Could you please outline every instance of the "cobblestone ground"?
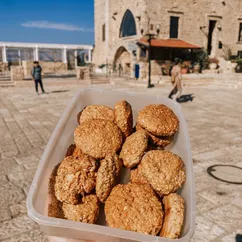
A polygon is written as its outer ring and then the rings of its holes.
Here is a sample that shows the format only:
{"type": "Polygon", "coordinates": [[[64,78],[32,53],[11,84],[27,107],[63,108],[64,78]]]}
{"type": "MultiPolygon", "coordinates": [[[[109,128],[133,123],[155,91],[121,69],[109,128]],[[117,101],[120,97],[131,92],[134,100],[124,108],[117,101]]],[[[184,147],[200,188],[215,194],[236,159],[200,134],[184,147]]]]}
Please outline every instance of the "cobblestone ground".
{"type": "MultiPolygon", "coordinates": [[[[196,231],[192,242],[215,241],[230,242],[235,241],[236,234],[242,234],[242,186],[231,185],[217,181],[209,176],[206,171],[208,166],[215,164],[230,164],[242,166],[242,128],[241,123],[242,111],[241,107],[242,95],[242,89],[221,89],[217,86],[210,88],[203,86],[189,87],[184,91],[188,93],[194,93],[196,97],[194,101],[182,104],[186,118],[188,122],[193,154],[196,183],[197,207],[196,231]]],[[[0,241],[33,241],[38,242],[46,240],[35,223],[28,218],[25,203],[27,193],[39,161],[49,137],[65,107],[78,89],[83,87],[75,83],[62,83],[57,81],[50,84],[46,83],[46,89],[50,94],[37,96],[34,92],[33,87],[25,84],[19,87],[0,89],[0,200],[0,241]]],[[[121,84],[117,85],[102,85],[98,87],[126,91],[141,92],[147,94],[154,94],[167,95],[169,87],[162,87],[149,90],[136,87],[128,87],[121,84]]]]}

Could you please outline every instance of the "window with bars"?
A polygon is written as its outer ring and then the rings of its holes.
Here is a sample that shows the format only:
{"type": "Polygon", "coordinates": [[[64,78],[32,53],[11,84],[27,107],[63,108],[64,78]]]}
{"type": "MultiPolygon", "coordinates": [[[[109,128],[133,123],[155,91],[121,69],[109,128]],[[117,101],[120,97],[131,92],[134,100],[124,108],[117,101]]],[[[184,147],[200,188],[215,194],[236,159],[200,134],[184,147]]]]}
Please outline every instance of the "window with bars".
{"type": "Polygon", "coordinates": [[[170,18],[170,38],[178,38],[179,34],[179,18],[180,17],[172,16],[170,18]]]}

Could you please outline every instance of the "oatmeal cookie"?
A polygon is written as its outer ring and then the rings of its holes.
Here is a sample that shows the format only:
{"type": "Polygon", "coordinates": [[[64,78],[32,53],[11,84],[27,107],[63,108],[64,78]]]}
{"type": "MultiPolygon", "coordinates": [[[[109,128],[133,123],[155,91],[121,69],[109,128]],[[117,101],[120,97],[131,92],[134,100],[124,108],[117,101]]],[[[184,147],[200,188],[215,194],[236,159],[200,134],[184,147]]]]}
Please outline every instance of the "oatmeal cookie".
{"type": "Polygon", "coordinates": [[[95,188],[96,182],[96,176],[97,164],[95,159],[90,157],[86,155],[82,155],[78,160],[72,156],[67,157],[60,165],[57,172],[55,187],[55,195],[59,201],[69,203],[74,205],[78,203],[80,195],[84,195],[90,193],[95,188]]]}
{"type": "Polygon", "coordinates": [[[158,137],[150,133],[144,129],[139,125],[137,124],[136,126],[136,130],[142,130],[146,132],[149,136],[152,144],[153,144],[159,147],[165,147],[171,144],[173,140],[174,137],[172,136],[168,136],[158,137]]]}
{"type": "Polygon", "coordinates": [[[115,105],[114,112],[114,120],[117,125],[120,129],[124,135],[125,139],[126,138],[132,134],[133,128],[133,119],[132,108],[130,104],[127,101],[123,100],[122,100],[115,105]]]}
{"type": "Polygon", "coordinates": [[[124,165],[128,168],[132,168],[139,164],[144,154],[148,147],[148,135],[146,132],[142,131],[137,131],[127,138],[124,144],[123,145],[120,155],[120,157],[123,161],[124,165]]]}
{"type": "Polygon", "coordinates": [[[58,166],[55,166],[52,172],[49,180],[48,193],[50,201],[49,205],[48,206],[48,215],[49,217],[60,218],[64,218],[63,212],[62,209],[62,203],[59,201],[58,200],[55,195],[55,189],[54,189],[57,172],[58,169],[60,164],[56,165],[58,166]]]}
{"type": "Polygon", "coordinates": [[[139,125],[150,133],[156,136],[172,136],[178,131],[179,125],[179,121],[177,117],[171,109],[164,105],[160,104],[158,105],[150,105],[144,108],[139,112],[137,122],[139,125]]]}
{"type": "Polygon", "coordinates": [[[141,165],[140,165],[135,169],[130,171],[130,181],[133,183],[144,184],[148,184],[149,186],[149,184],[148,180],[144,177],[141,171],[141,165]]]}
{"type": "Polygon", "coordinates": [[[185,209],[184,199],[177,194],[174,193],[167,196],[163,198],[164,209],[165,211],[165,215],[163,227],[159,236],[171,239],[177,239],[180,237],[184,221],[184,217],[185,209]]]}
{"type": "Polygon", "coordinates": [[[64,217],[69,220],[86,223],[94,224],[96,221],[98,217],[99,213],[99,203],[98,199],[96,195],[90,195],[83,197],[81,202],[79,204],[75,205],[64,203],[63,204],[63,209],[64,217]]]}
{"type": "Polygon", "coordinates": [[[115,228],[153,235],[157,235],[161,229],[163,221],[163,213],[162,206],[160,202],[154,193],[150,186],[130,183],[125,185],[117,185],[112,191],[105,204],[105,210],[106,218],[107,222],[110,227],[115,228]]]}
{"type": "Polygon", "coordinates": [[[150,151],[146,153],[141,162],[141,169],[142,173],[146,178],[149,182],[153,188],[160,196],[164,196],[175,192],[184,184],[186,177],[185,169],[184,164],[180,157],[168,151],[154,150],[155,151],[150,151]]]}
{"type": "Polygon", "coordinates": [[[98,170],[97,175],[96,188],[96,192],[97,196],[102,203],[106,203],[105,202],[109,195],[111,191],[115,184],[116,172],[116,164],[114,158],[110,156],[111,157],[106,157],[105,159],[101,161],[101,164],[98,170]]]}
{"type": "Polygon", "coordinates": [[[106,106],[100,105],[91,105],[89,106],[88,106],[80,113],[78,117],[79,117],[79,124],[81,124],[86,121],[92,119],[97,119],[108,120],[112,122],[114,121],[114,111],[110,108],[106,106]]]}
{"type": "Polygon", "coordinates": [[[120,129],[113,122],[104,120],[97,119],[93,119],[85,122],[78,126],[75,131],[74,136],[75,143],[82,151],[84,153],[98,159],[102,159],[109,155],[114,155],[121,148],[122,142],[122,133],[120,129]]]}

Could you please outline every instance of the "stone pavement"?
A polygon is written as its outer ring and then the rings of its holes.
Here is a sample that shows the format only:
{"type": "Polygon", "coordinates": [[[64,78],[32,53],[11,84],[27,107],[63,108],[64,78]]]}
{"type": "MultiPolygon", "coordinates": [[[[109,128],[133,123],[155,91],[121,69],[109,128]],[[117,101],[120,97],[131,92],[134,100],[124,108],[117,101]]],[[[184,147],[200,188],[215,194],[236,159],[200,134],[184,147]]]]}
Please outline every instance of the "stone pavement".
{"type": "MultiPolygon", "coordinates": [[[[57,80],[54,82],[46,81],[46,89],[50,94],[36,96],[32,83],[22,84],[13,88],[0,88],[0,209],[0,240],[5,242],[26,241],[44,242],[46,239],[39,230],[37,225],[28,218],[25,204],[26,196],[40,158],[53,129],[66,106],[77,90],[83,86],[72,81],[63,83],[57,80]]],[[[236,234],[242,234],[242,186],[223,183],[211,178],[206,171],[209,166],[215,164],[230,164],[242,166],[242,128],[241,123],[242,111],[241,107],[242,95],[242,89],[225,89],[216,84],[213,89],[206,86],[190,86],[185,88],[186,94],[195,93],[195,101],[182,104],[185,115],[188,122],[193,154],[196,183],[197,209],[196,231],[192,242],[220,241],[225,242],[234,242],[236,234]]],[[[115,85],[107,84],[97,86],[109,89],[113,89],[165,96],[169,93],[169,87],[161,87],[148,90],[144,88],[126,86],[120,82],[115,85]]]]}

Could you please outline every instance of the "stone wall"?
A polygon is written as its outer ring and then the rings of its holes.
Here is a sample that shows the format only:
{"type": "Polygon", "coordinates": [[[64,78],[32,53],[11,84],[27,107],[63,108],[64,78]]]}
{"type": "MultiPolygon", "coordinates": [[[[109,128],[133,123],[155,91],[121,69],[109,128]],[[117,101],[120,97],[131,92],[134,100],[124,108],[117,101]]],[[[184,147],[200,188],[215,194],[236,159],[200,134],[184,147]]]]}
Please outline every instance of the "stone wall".
{"type": "Polygon", "coordinates": [[[24,68],[21,66],[11,66],[11,80],[14,81],[19,81],[24,79],[24,68]]]}
{"type": "Polygon", "coordinates": [[[3,62],[0,62],[0,72],[4,72],[8,71],[8,64],[3,62]]]}
{"type": "Polygon", "coordinates": [[[134,43],[141,38],[140,27],[142,25],[147,33],[148,28],[153,25],[153,32],[155,31],[155,27],[158,23],[161,26],[159,38],[168,39],[170,31],[170,17],[175,16],[179,17],[179,36],[178,38],[207,49],[208,42],[209,20],[216,20],[217,22],[213,36],[213,47],[211,55],[220,58],[228,58],[229,53],[236,55],[239,50],[242,50],[242,42],[238,43],[239,26],[242,21],[242,0],[227,1],[213,0],[178,0],[174,1],[168,0],[104,0],[95,0],[95,47],[93,59],[94,63],[98,65],[104,64],[107,62],[115,62],[115,56],[120,47],[124,47],[131,55],[132,63],[132,67],[137,60],[133,60],[133,54],[130,48],[130,43],[134,43]],[[120,38],[120,28],[125,13],[128,9],[132,12],[136,23],[137,35],[135,36],[120,38]],[[102,35],[102,27],[104,23],[106,26],[106,38],[103,42],[102,35]],[[222,43],[222,48],[218,48],[220,40],[222,43]]]}
{"type": "MultiPolygon", "coordinates": [[[[43,74],[52,73],[60,74],[61,73],[65,73],[68,69],[67,63],[59,62],[49,62],[39,61],[40,65],[42,68],[43,74]]],[[[31,76],[31,74],[33,66],[33,61],[22,61],[22,65],[24,69],[24,76],[27,77],[31,76]]]]}

